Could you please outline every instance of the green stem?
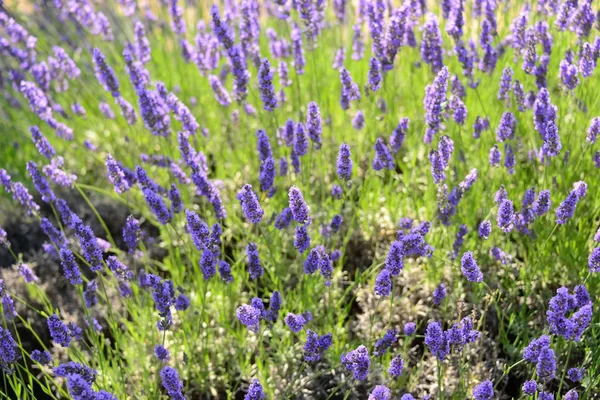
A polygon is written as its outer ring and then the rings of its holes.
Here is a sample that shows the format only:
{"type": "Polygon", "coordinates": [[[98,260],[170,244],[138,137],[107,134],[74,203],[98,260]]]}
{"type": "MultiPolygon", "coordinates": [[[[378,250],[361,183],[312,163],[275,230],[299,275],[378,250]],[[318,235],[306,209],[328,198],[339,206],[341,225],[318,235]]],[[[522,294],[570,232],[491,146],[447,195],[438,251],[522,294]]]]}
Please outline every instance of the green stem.
{"type": "Polygon", "coordinates": [[[567,374],[568,365],[572,349],[573,343],[573,341],[569,341],[569,343],[567,355],[566,360],[564,364],[564,367],[557,394],[560,395],[563,384],[565,380],[566,372],[567,374]]]}

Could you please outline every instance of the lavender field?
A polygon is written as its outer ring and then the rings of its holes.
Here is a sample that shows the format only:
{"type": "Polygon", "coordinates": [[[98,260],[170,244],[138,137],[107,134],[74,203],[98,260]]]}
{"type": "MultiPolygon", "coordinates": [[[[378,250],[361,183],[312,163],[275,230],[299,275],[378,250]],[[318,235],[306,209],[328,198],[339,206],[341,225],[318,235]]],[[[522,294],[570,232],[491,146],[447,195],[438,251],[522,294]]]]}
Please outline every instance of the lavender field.
{"type": "Polygon", "coordinates": [[[131,0],[36,0],[4,3],[0,0],[0,399],[120,400],[125,399],[306,399],[331,400],[520,399],[555,400],[600,399],[600,317],[596,309],[600,293],[600,76],[600,4],[592,0],[131,0]]]}

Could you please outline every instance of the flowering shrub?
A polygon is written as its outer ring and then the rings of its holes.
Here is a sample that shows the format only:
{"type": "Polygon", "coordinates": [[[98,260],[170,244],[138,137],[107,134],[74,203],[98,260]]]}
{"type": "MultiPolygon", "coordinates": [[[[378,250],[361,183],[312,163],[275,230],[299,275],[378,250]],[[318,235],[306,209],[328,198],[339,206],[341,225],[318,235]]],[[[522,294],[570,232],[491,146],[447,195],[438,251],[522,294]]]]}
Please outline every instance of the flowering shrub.
{"type": "Polygon", "coordinates": [[[386,399],[592,398],[600,389],[599,319],[594,312],[600,272],[597,187],[600,156],[596,143],[600,130],[600,104],[595,87],[600,46],[598,12],[590,0],[570,1],[465,0],[419,1],[229,0],[213,5],[204,2],[55,0],[32,2],[33,10],[0,10],[1,169],[2,200],[0,366],[5,376],[0,389],[8,398],[139,399],[245,398],[386,399]]]}

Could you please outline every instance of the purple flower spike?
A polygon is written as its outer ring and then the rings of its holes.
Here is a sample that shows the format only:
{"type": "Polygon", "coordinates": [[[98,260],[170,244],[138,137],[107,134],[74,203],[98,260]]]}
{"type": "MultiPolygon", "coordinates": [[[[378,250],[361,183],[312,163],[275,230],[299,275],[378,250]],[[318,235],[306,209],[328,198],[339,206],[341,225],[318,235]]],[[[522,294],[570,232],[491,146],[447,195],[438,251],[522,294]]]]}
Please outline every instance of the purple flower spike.
{"type": "Polygon", "coordinates": [[[340,144],[336,165],[336,170],[338,177],[342,180],[347,180],[351,179],[353,163],[351,157],[351,152],[350,147],[346,144],[340,144]]]}
{"type": "Polygon", "coordinates": [[[475,400],[490,400],[494,397],[494,392],[493,383],[489,380],[487,380],[475,386],[472,393],[475,400]]]}
{"type": "Polygon", "coordinates": [[[359,380],[363,380],[367,378],[371,362],[369,357],[368,350],[365,346],[361,345],[356,349],[347,353],[342,354],[341,359],[342,364],[345,368],[353,373],[354,379],[359,380]]]}
{"type": "Polygon", "coordinates": [[[309,209],[299,188],[292,186],[289,191],[288,195],[289,201],[289,207],[292,213],[294,219],[301,224],[306,224],[310,222],[309,209]]]}
{"type": "Polygon", "coordinates": [[[368,80],[369,88],[373,91],[377,91],[380,89],[382,80],[381,73],[381,64],[376,57],[372,57],[370,61],[370,66],[368,76],[368,80]]]}
{"type": "Polygon", "coordinates": [[[253,243],[249,243],[246,248],[246,254],[248,269],[250,275],[250,279],[253,280],[260,278],[264,274],[264,269],[261,262],[259,252],[257,246],[253,243]]]}
{"type": "Polygon", "coordinates": [[[271,70],[271,66],[269,61],[266,58],[262,60],[258,75],[259,81],[259,86],[260,96],[263,103],[263,108],[267,111],[273,111],[277,106],[277,101],[273,84],[273,74],[271,70]]]}
{"type": "Polygon", "coordinates": [[[237,196],[237,198],[240,202],[240,204],[245,215],[252,223],[259,223],[264,215],[264,212],[258,200],[258,198],[252,189],[251,185],[246,184],[240,191],[237,196]]]}
{"type": "Polygon", "coordinates": [[[149,188],[144,188],[142,191],[145,199],[150,209],[155,215],[160,223],[164,225],[170,222],[172,216],[171,212],[165,203],[162,197],[155,192],[149,188]]]}
{"type": "Polygon", "coordinates": [[[438,72],[433,84],[427,85],[425,92],[424,102],[425,114],[425,119],[427,127],[424,139],[425,143],[430,143],[434,136],[440,129],[442,117],[442,105],[446,100],[446,94],[449,77],[449,72],[446,66],[438,72]]]}
{"type": "Polygon", "coordinates": [[[95,70],[96,76],[99,82],[104,86],[105,90],[112,94],[113,97],[120,97],[119,83],[117,78],[113,70],[106,62],[104,54],[98,49],[94,47],[93,52],[93,59],[95,66],[95,70]]]}
{"type": "Polygon", "coordinates": [[[512,231],[514,224],[514,217],[515,219],[513,203],[509,199],[505,199],[500,202],[498,211],[497,222],[500,229],[506,233],[512,231]]]}
{"type": "Polygon", "coordinates": [[[378,171],[383,169],[387,169],[392,170],[395,168],[395,163],[393,158],[387,146],[381,138],[377,138],[374,147],[375,151],[375,155],[372,162],[372,166],[374,170],[378,171]]]}
{"type": "Polygon", "coordinates": [[[350,102],[358,100],[361,98],[360,90],[357,84],[353,82],[352,78],[349,72],[344,68],[340,68],[340,78],[342,86],[342,90],[341,95],[340,102],[342,109],[347,110],[350,106],[350,102]]]}
{"type": "Polygon", "coordinates": [[[308,136],[315,145],[315,149],[320,149],[322,145],[322,126],[321,113],[319,108],[316,102],[310,102],[307,107],[307,118],[305,126],[308,136]]]}
{"type": "Polygon", "coordinates": [[[473,282],[483,282],[483,275],[478,266],[473,256],[472,252],[465,252],[461,259],[461,270],[468,281],[473,282]]]}
{"type": "Polygon", "coordinates": [[[397,153],[401,148],[408,130],[410,121],[408,118],[401,118],[398,124],[392,133],[390,140],[390,144],[393,153],[397,153]]]}
{"type": "Polygon", "coordinates": [[[115,190],[118,194],[122,194],[129,189],[129,182],[125,178],[125,176],[120,166],[110,154],[107,154],[106,158],[107,176],[110,181],[114,186],[115,190]]]}
{"type": "Polygon", "coordinates": [[[230,95],[224,87],[221,81],[218,77],[214,75],[210,75],[209,80],[211,87],[214,93],[215,98],[219,104],[226,107],[230,105],[232,101],[230,95]]]}

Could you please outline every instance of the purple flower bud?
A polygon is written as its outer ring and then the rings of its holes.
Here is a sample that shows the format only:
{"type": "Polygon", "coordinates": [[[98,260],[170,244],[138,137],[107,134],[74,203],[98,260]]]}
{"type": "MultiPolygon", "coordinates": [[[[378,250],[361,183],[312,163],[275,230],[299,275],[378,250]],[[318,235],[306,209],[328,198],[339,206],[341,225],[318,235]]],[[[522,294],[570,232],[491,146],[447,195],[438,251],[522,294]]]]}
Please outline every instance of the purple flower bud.
{"type": "Polygon", "coordinates": [[[60,250],[61,264],[66,278],[74,285],[81,284],[82,282],[80,271],[73,254],[69,249],[65,248],[61,248],[60,250]]]}
{"type": "Polygon", "coordinates": [[[510,174],[514,174],[514,167],[516,163],[515,155],[514,153],[511,145],[507,143],[506,142],[504,148],[505,156],[504,165],[507,170],[510,174]]]}
{"type": "Polygon", "coordinates": [[[294,133],[294,137],[293,146],[294,152],[298,157],[303,156],[308,152],[309,147],[309,143],[305,127],[300,121],[295,126],[294,133]]]}
{"type": "Polygon", "coordinates": [[[544,140],[547,124],[551,121],[555,123],[556,119],[557,108],[551,103],[548,90],[542,87],[539,91],[533,106],[534,116],[534,127],[544,140]]]}
{"type": "Polygon", "coordinates": [[[487,380],[481,383],[480,383],[474,387],[472,393],[475,400],[491,400],[494,395],[494,390],[493,383],[489,380],[487,380]]]}
{"type": "Polygon", "coordinates": [[[478,232],[480,237],[484,239],[488,239],[490,234],[491,234],[492,225],[490,221],[486,220],[485,220],[480,223],[478,232]]]}
{"type": "Polygon", "coordinates": [[[293,65],[298,75],[304,74],[305,60],[303,45],[302,40],[302,31],[300,27],[294,22],[292,26],[291,37],[292,47],[294,62],[293,60],[293,65]]]}
{"type": "Polygon", "coordinates": [[[480,137],[482,132],[485,130],[489,129],[489,121],[487,117],[484,118],[477,116],[473,126],[474,131],[473,136],[474,138],[478,138],[480,137]]]}
{"type": "Polygon", "coordinates": [[[395,167],[395,163],[393,158],[388,148],[384,142],[382,138],[377,138],[374,147],[375,155],[372,162],[372,166],[374,170],[378,171],[384,169],[388,169],[393,170],[395,167]]]}
{"type": "Polygon", "coordinates": [[[442,283],[442,284],[438,285],[433,293],[432,298],[433,296],[433,303],[436,305],[440,305],[443,300],[446,296],[447,291],[446,289],[446,285],[442,283]]]}
{"type": "Polygon", "coordinates": [[[37,126],[32,126],[28,128],[31,134],[32,139],[36,147],[40,154],[48,159],[50,159],[55,156],[56,153],[54,149],[47,139],[43,136],[40,130],[37,126]]]}
{"type": "Polygon", "coordinates": [[[382,78],[381,73],[381,64],[376,57],[371,57],[370,62],[370,66],[368,76],[368,81],[369,87],[372,91],[376,91],[380,90],[382,78]]]}
{"type": "Polygon", "coordinates": [[[265,57],[262,61],[260,66],[258,75],[259,81],[259,86],[260,96],[263,103],[263,106],[266,111],[273,111],[277,106],[277,100],[275,96],[274,88],[272,80],[273,76],[270,65],[269,61],[265,57]]]}
{"type": "Polygon", "coordinates": [[[368,400],[389,400],[391,396],[391,391],[390,389],[383,385],[376,385],[373,389],[371,393],[369,395],[368,400]]]}
{"type": "Polygon", "coordinates": [[[344,67],[344,63],[346,55],[344,47],[340,47],[336,52],[334,58],[333,65],[332,63],[332,68],[335,70],[339,70],[339,69],[344,67]]]}
{"type": "Polygon", "coordinates": [[[169,11],[172,19],[171,23],[171,27],[173,31],[176,35],[181,36],[185,34],[186,28],[185,23],[183,20],[183,8],[177,5],[178,0],[170,0],[170,4],[169,11]]]}
{"type": "Polygon", "coordinates": [[[139,97],[139,106],[142,119],[146,128],[149,129],[154,136],[159,136],[168,137],[170,133],[171,125],[168,106],[158,93],[154,91],[142,90],[138,93],[139,97]]]}
{"type": "MultiPolygon", "coordinates": [[[[579,396],[576,390],[575,389],[571,389],[566,393],[565,394],[563,398],[565,400],[579,400],[579,396]]],[[[552,394],[552,399],[550,400],[553,400],[553,396],[552,394]]],[[[540,399],[542,398],[540,395],[540,399]]]]}
{"type": "Polygon", "coordinates": [[[387,269],[383,269],[378,275],[375,282],[375,294],[382,296],[389,296],[391,292],[392,286],[392,280],[391,282],[392,277],[390,273],[387,269]]]}
{"type": "Polygon", "coordinates": [[[32,360],[43,365],[49,365],[53,363],[52,357],[49,351],[46,350],[42,351],[36,349],[32,351],[30,355],[32,360]]]}
{"type": "Polygon", "coordinates": [[[301,225],[295,228],[295,232],[294,243],[294,247],[301,253],[307,250],[310,246],[310,237],[308,233],[306,225],[301,225]]]}
{"type": "Polygon", "coordinates": [[[252,223],[259,223],[264,215],[264,212],[260,204],[256,195],[252,189],[252,185],[245,184],[238,194],[237,198],[240,202],[240,204],[245,215],[252,223]]]}
{"type": "Polygon", "coordinates": [[[364,126],[365,122],[365,118],[364,113],[362,110],[358,110],[352,120],[352,124],[353,128],[357,130],[361,130],[364,126]]]}
{"type": "Polygon", "coordinates": [[[260,185],[261,191],[271,191],[268,193],[272,193],[276,170],[275,162],[273,158],[269,157],[261,164],[260,169],[260,185]]]}
{"type": "Polygon", "coordinates": [[[184,386],[178,375],[177,371],[173,367],[166,366],[160,371],[160,375],[163,388],[164,387],[171,399],[185,400],[185,396],[183,396],[182,391],[184,386]]]}
{"type": "Polygon", "coordinates": [[[577,382],[581,380],[583,377],[585,373],[585,369],[583,368],[570,368],[567,372],[567,376],[569,380],[573,382],[577,382]]]}
{"type": "Polygon", "coordinates": [[[497,96],[498,100],[509,100],[508,94],[511,86],[513,73],[512,69],[509,67],[505,67],[500,80],[500,84],[497,96]]]}
{"type": "Polygon", "coordinates": [[[434,135],[439,131],[441,123],[442,103],[446,102],[446,94],[449,75],[448,69],[444,66],[438,73],[433,83],[427,86],[425,90],[424,104],[425,112],[425,119],[427,127],[426,133],[424,139],[425,143],[430,143],[434,135]]]}
{"type": "Polygon", "coordinates": [[[459,97],[453,95],[450,99],[450,104],[449,104],[454,120],[457,124],[462,125],[466,122],[467,116],[468,111],[465,105],[459,97]]]}
{"type": "Polygon", "coordinates": [[[55,342],[63,347],[68,347],[71,341],[71,336],[68,328],[59,318],[55,313],[47,319],[47,323],[50,334],[54,342],[55,342]]]}
{"type": "Polygon", "coordinates": [[[340,77],[342,88],[340,102],[342,109],[347,110],[350,106],[350,102],[358,100],[361,98],[360,90],[357,84],[353,82],[349,72],[344,68],[340,68],[340,77]]]}
{"type": "Polygon", "coordinates": [[[527,395],[534,395],[537,391],[537,382],[534,380],[529,380],[524,383],[522,387],[523,393],[527,395]]]}
{"type": "Polygon", "coordinates": [[[129,184],[125,177],[125,176],[119,165],[111,155],[107,154],[106,158],[107,176],[108,180],[114,185],[116,193],[121,194],[129,189],[129,184]]]}
{"type": "Polygon", "coordinates": [[[231,104],[231,98],[229,94],[222,84],[221,80],[215,75],[210,75],[209,80],[211,87],[214,93],[215,98],[219,104],[226,107],[231,104]]]}
{"type": "Polygon", "coordinates": [[[341,359],[342,365],[349,371],[353,373],[354,379],[359,380],[363,380],[367,378],[369,370],[370,364],[370,360],[368,350],[365,346],[361,345],[356,349],[347,353],[342,354],[341,359]]]}
{"type": "Polygon", "coordinates": [[[340,145],[337,159],[336,168],[337,176],[342,180],[347,180],[351,179],[353,163],[352,164],[350,147],[344,143],[340,145]]]}
{"type": "Polygon", "coordinates": [[[499,165],[501,161],[502,154],[497,145],[495,145],[490,149],[489,156],[489,161],[490,165],[495,167],[499,165]]]}
{"type": "Polygon", "coordinates": [[[259,252],[257,246],[253,243],[249,243],[246,248],[246,254],[248,269],[250,275],[250,279],[253,280],[260,278],[264,272],[263,266],[262,268],[259,252]]]}
{"type": "Polygon", "coordinates": [[[305,201],[299,188],[292,186],[289,191],[288,195],[289,199],[289,207],[295,220],[301,224],[307,224],[310,220],[309,212],[310,212],[309,208],[305,201]]]}
{"type": "Polygon", "coordinates": [[[497,139],[498,142],[503,142],[506,140],[513,139],[516,127],[517,120],[511,112],[504,112],[502,116],[499,124],[496,131],[497,139]]]}
{"type": "Polygon", "coordinates": [[[232,274],[231,268],[229,263],[223,260],[222,259],[219,263],[218,270],[221,277],[223,281],[227,282],[225,283],[230,283],[234,281],[232,274]]]}
{"type": "Polygon", "coordinates": [[[590,272],[594,273],[599,272],[600,272],[600,247],[596,247],[598,248],[593,249],[588,259],[588,265],[590,272]]]}
{"type": "Polygon", "coordinates": [[[322,125],[321,116],[320,110],[316,102],[310,102],[307,107],[307,112],[306,129],[309,137],[315,144],[315,148],[317,149],[321,148],[322,125]]]}
{"type": "Polygon", "coordinates": [[[540,379],[545,380],[549,380],[555,378],[556,364],[556,360],[554,351],[548,347],[544,347],[546,348],[541,349],[537,363],[537,375],[540,379]]]}
{"type": "Polygon", "coordinates": [[[27,164],[27,170],[30,175],[37,190],[40,194],[43,201],[48,203],[53,202],[56,200],[54,193],[50,187],[48,182],[44,176],[42,176],[35,163],[30,160],[27,164]]]}
{"type": "Polygon", "coordinates": [[[542,149],[543,153],[548,156],[551,157],[557,156],[562,148],[562,146],[558,132],[558,129],[554,121],[549,121],[546,126],[544,137],[544,143],[542,149]]]}
{"type": "Polygon", "coordinates": [[[400,149],[402,145],[409,127],[409,122],[410,122],[408,118],[401,118],[398,124],[392,133],[390,140],[390,144],[393,153],[397,153],[400,149]]]}
{"type": "Polygon", "coordinates": [[[262,385],[260,383],[257,379],[254,379],[252,383],[249,386],[247,394],[244,396],[244,400],[262,400],[265,398],[262,385]]]}
{"type": "Polygon", "coordinates": [[[440,360],[443,360],[450,351],[449,344],[440,323],[435,321],[429,323],[427,327],[424,343],[428,346],[429,350],[440,360]]]}
{"type": "Polygon", "coordinates": [[[557,207],[556,212],[556,222],[559,224],[564,224],[574,215],[575,209],[581,197],[576,187],[569,194],[565,200],[557,207]]]}
{"type": "Polygon", "coordinates": [[[321,274],[326,280],[325,285],[328,286],[331,284],[330,281],[332,277],[333,272],[333,268],[331,262],[331,260],[328,254],[323,254],[320,259],[319,263],[319,267],[321,274]]]}
{"type": "Polygon", "coordinates": [[[132,105],[120,96],[116,98],[116,103],[120,106],[122,116],[124,117],[129,125],[134,125],[137,121],[137,115],[135,110],[132,105]]]}
{"type": "Polygon", "coordinates": [[[211,250],[205,249],[202,254],[201,258],[199,262],[200,266],[203,276],[204,280],[208,280],[213,277],[216,273],[217,258],[211,250]]]}
{"type": "Polygon", "coordinates": [[[416,324],[413,322],[406,322],[403,329],[406,336],[411,336],[415,333],[416,329],[416,324]]]}
{"type": "Polygon", "coordinates": [[[105,90],[112,94],[113,97],[120,97],[119,83],[117,78],[113,70],[106,62],[105,56],[104,56],[99,49],[95,48],[93,50],[93,59],[95,66],[95,70],[96,76],[99,82],[104,86],[105,90]]]}
{"type": "Polygon", "coordinates": [[[356,61],[361,60],[364,56],[365,49],[365,45],[363,39],[362,28],[362,24],[358,24],[353,25],[352,48],[353,51],[352,56],[352,60],[356,61]]]}
{"type": "Polygon", "coordinates": [[[461,261],[461,270],[464,276],[466,277],[468,281],[473,282],[483,282],[483,275],[478,266],[473,256],[472,252],[467,252],[462,255],[461,261]]]}
{"type": "Polygon", "coordinates": [[[167,363],[170,358],[170,354],[168,350],[162,345],[159,344],[154,347],[154,354],[156,358],[162,362],[167,363]]]}
{"type": "Polygon", "coordinates": [[[83,296],[85,303],[86,308],[91,308],[97,304],[98,300],[96,294],[98,286],[95,280],[90,280],[86,285],[85,289],[83,293],[83,296]]]}
{"type": "Polygon", "coordinates": [[[303,315],[296,315],[292,313],[288,313],[284,320],[286,324],[290,329],[291,330],[296,333],[300,332],[304,326],[307,322],[303,315]]]}
{"type": "Polygon", "coordinates": [[[568,90],[572,90],[579,85],[579,80],[578,76],[579,72],[577,65],[572,64],[566,60],[562,60],[559,67],[559,76],[561,80],[564,87],[568,90]]]}
{"type": "Polygon", "coordinates": [[[446,176],[444,171],[447,166],[442,155],[439,150],[432,150],[429,154],[429,158],[431,165],[431,171],[434,183],[438,184],[446,180],[446,176]]]}
{"type": "Polygon", "coordinates": [[[594,145],[600,132],[600,117],[596,117],[591,120],[590,125],[587,132],[586,141],[594,145]]]}
{"type": "Polygon", "coordinates": [[[442,52],[442,38],[437,19],[434,14],[428,14],[427,18],[423,26],[423,38],[420,51],[421,53],[421,57],[425,63],[430,65],[434,73],[438,73],[443,67],[442,52]]]}

